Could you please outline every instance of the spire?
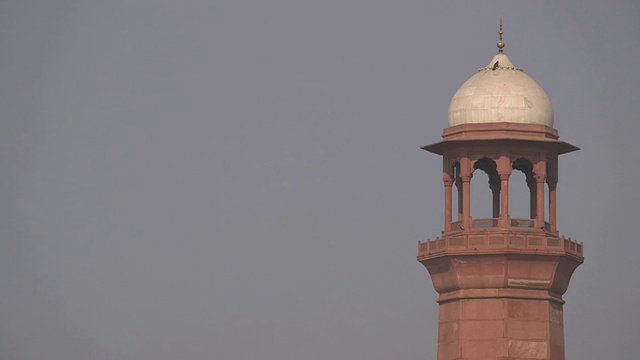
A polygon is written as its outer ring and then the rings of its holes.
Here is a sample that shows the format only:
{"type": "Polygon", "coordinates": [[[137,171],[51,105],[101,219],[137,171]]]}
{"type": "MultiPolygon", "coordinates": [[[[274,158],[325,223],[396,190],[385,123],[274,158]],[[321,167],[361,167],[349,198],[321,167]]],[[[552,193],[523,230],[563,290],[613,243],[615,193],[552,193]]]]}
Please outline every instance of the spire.
{"type": "Polygon", "coordinates": [[[502,34],[503,36],[502,24],[502,20],[500,17],[499,28],[499,41],[497,44],[498,49],[499,53],[503,53],[503,49],[505,45],[505,44],[503,41],[502,34]]]}

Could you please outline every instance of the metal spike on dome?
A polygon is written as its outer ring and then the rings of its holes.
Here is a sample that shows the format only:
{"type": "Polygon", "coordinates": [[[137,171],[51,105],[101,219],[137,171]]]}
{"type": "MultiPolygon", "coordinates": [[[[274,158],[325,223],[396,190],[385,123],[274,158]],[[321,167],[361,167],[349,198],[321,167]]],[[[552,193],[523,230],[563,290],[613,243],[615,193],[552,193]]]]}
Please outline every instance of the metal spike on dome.
{"type": "Polygon", "coordinates": [[[499,53],[503,53],[503,49],[505,45],[505,44],[503,41],[503,36],[502,38],[503,33],[502,26],[502,20],[500,17],[499,26],[499,41],[497,44],[498,50],[499,48],[499,53]]]}

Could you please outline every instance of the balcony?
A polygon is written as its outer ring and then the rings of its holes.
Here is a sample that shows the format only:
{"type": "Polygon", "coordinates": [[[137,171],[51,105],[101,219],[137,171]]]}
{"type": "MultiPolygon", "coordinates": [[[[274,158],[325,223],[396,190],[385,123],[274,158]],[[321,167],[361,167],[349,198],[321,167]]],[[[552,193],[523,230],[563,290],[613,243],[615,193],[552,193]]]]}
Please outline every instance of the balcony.
{"type": "Polygon", "coordinates": [[[450,235],[419,243],[419,251],[418,258],[427,258],[450,254],[502,253],[506,252],[568,255],[583,260],[583,244],[569,238],[552,236],[539,233],[514,233],[507,230],[494,232],[468,232],[450,235]]]}

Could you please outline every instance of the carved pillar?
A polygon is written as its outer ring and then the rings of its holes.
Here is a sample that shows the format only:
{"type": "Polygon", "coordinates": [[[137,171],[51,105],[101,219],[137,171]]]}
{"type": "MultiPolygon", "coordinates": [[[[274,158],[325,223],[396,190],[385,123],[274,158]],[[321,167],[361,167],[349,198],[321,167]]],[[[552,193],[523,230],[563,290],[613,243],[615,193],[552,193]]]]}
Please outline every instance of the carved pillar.
{"type": "Polygon", "coordinates": [[[470,183],[472,176],[472,170],[473,172],[471,161],[464,153],[460,160],[460,171],[459,175],[462,185],[462,224],[465,229],[471,229],[470,214],[470,183]]]}
{"type": "Polygon", "coordinates": [[[532,176],[527,176],[526,182],[530,192],[530,219],[535,219],[537,215],[537,184],[535,178],[532,176]]]}
{"type": "Polygon", "coordinates": [[[551,232],[557,233],[557,215],[556,208],[557,204],[556,195],[556,190],[558,179],[558,162],[557,155],[553,155],[551,158],[547,158],[546,163],[546,173],[547,179],[546,179],[549,189],[549,222],[551,226],[551,232]]]}
{"type": "Polygon", "coordinates": [[[455,185],[457,190],[457,221],[462,221],[463,216],[462,213],[463,206],[462,201],[463,201],[462,190],[462,181],[460,177],[458,176],[455,181],[455,185]]]}
{"type": "Polygon", "coordinates": [[[463,192],[462,190],[463,206],[463,224],[466,230],[471,228],[470,205],[470,183],[472,176],[470,173],[469,175],[465,175],[461,176],[462,184],[463,192]]]}
{"type": "Polygon", "coordinates": [[[537,204],[536,227],[540,228],[544,228],[544,183],[545,177],[536,175],[535,177],[537,190],[537,204]]]}
{"type": "Polygon", "coordinates": [[[549,187],[549,222],[551,226],[551,231],[555,233],[557,231],[556,199],[556,195],[557,179],[546,179],[549,187]]]}
{"type": "Polygon", "coordinates": [[[492,208],[492,217],[497,219],[500,215],[500,192],[501,186],[500,181],[501,180],[497,179],[495,180],[491,180],[490,183],[490,188],[492,192],[492,201],[493,199],[492,208]]]}
{"type": "Polygon", "coordinates": [[[500,178],[500,182],[501,188],[500,192],[501,196],[501,210],[499,218],[499,222],[501,227],[510,227],[509,210],[508,205],[509,201],[508,197],[509,181],[509,177],[512,172],[503,172],[499,174],[500,178]]]}
{"type": "Polygon", "coordinates": [[[451,231],[452,215],[452,188],[453,182],[450,175],[447,173],[443,173],[443,179],[445,190],[445,231],[451,231]]]}
{"type": "Polygon", "coordinates": [[[498,180],[500,184],[500,201],[499,226],[503,228],[510,228],[509,205],[509,178],[513,170],[511,160],[508,152],[503,149],[497,162],[497,166],[498,180]]]}

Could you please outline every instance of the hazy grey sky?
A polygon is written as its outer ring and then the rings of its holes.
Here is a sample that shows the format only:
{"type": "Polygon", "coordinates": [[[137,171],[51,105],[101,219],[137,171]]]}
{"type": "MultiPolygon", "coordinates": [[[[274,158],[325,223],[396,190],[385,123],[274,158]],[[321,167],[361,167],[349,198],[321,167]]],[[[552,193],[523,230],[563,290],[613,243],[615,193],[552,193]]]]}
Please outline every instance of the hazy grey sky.
{"type": "Polygon", "coordinates": [[[583,149],[561,157],[558,218],[560,232],[585,243],[586,262],[576,272],[565,298],[566,357],[571,360],[635,359],[640,331],[640,242],[636,226],[640,221],[640,140],[640,7],[636,1],[575,1],[187,0],[4,0],[0,10],[0,358],[12,360],[255,360],[339,360],[436,359],[438,298],[424,267],[415,260],[418,240],[437,237],[443,228],[441,158],[420,150],[420,146],[439,141],[450,99],[457,88],[496,53],[498,18],[504,18],[506,54],[538,82],[550,96],[561,138],[583,149]]]}

